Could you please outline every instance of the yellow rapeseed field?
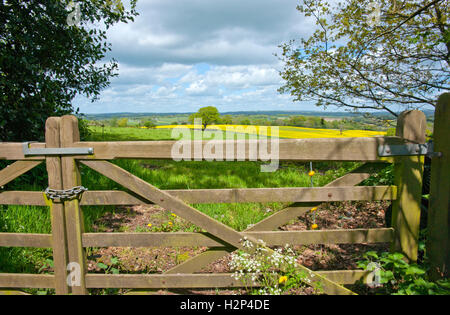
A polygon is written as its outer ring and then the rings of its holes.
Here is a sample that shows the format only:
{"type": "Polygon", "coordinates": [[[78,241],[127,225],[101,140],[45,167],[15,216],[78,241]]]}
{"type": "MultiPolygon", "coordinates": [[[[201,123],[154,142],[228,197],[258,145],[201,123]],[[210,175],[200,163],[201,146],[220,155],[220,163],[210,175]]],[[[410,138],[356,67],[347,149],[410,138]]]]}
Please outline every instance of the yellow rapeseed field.
{"type": "MultiPolygon", "coordinates": [[[[307,138],[338,138],[383,136],[387,133],[380,131],[356,130],[344,130],[341,134],[340,130],[330,129],[320,129],[289,126],[282,126],[278,127],[278,136],[281,138],[300,139],[307,138]]],[[[259,135],[276,136],[276,132],[275,127],[237,125],[209,125],[206,130],[218,130],[255,135],[259,135]]],[[[165,125],[155,127],[161,129],[185,128],[194,129],[195,127],[200,128],[200,126],[188,125],[165,125]]]]}

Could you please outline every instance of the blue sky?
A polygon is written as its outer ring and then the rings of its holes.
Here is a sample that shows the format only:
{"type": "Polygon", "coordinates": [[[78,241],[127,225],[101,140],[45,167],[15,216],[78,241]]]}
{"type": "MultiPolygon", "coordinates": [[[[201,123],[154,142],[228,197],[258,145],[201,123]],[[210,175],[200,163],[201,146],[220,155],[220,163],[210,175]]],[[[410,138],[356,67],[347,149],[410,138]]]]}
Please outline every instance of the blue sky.
{"type": "Polygon", "coordinates": [[[133,22],[126,24],[117,24],[108,31],[108,40],[112,45],[112,50],[108,56],[108,60],[113,57],[119,62],[119,77],[112,79],[110,87],[102,91],[99,101],[92,103],[84,97],[77,97],[74,101],[74,106],[79,108],[84,113],[131,112],[193,112],[204,106],[215,106],[222,112],[230,111],[257,110],[317,110],[314,105],[306,103],[293,103],[290,95],[281,95],[276,91],[283,83],[279,73],[283,66],[274,54],[280,52],[279,45],[291,39],[296,39],[311,34],[314,27],[313,21],[304,17],[296,10],[298,0],[139,0],[137,9],[140,15],[133,22]]]}

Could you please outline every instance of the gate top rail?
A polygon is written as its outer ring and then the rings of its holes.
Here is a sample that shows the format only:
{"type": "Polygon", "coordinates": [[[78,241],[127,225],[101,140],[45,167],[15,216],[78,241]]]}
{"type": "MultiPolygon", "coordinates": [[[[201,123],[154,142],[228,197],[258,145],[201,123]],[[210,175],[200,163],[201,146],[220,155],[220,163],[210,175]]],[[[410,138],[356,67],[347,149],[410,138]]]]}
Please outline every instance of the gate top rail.
{"type": "MultiPolygon", "coordinates": [[[[222,160],[257,161],[266,161],[271,159],[298,161],[385,161],[389,158],[380,157],[378,152],[379,146],[388,145],[401,145],[409,143],[398,137],[373,137],[369,138],[326,138],[304,139],[280,139],[274,144],[266,140],[230,140],[176,141],[129,141],[107,142],[75,142],[69,146],[73,149],[90,148],[94,151],[94,155],[73,155],[75,159],[90,160],[135,159],[173,159],[175,150],[182,153],[178,156],[185,160],[206,160],[204,153],[212,150],[210,148],[221,150],[222,160]],[[273,153],[272,148],[279,150],[276,157],[273,153]]],[[[23,150],[23,143],[0,143],[0,159],[13,160],[43,160],[46,156],[25,156],[23,150]]],[[[30,143],[30,149],[46,149],[45,143],[30,143]]]]}

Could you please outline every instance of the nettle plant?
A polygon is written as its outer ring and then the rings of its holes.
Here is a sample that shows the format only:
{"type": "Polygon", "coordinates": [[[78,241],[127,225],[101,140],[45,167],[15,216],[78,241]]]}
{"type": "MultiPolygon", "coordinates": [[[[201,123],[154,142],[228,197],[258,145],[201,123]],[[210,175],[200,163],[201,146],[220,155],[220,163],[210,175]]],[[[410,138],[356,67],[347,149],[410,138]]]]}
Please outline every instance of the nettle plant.
{"type": "Polygon", "coordinates": [[[232,254],[229,265],[234,272],[232,277],[242,282],[250,294],[261,295],[280,295],[289,291],[306,287],[310,281],[305,271],[298,270],[295,253],[288,245],[276,249],[270,253],[264,242],[260,239],[256,245],[245,238],[242,241],[244,250],[239,250],[232,254]],[[253,288],[256,283],[261,287],[253,288]]]}
{"type": "Polygon", "coordinates": [[[450,283],[449,279],[442,279],[435,282],[429,280],[427,276],[427,271],[426,266],[422,266],[414,263],[410,264],[406,262],[404,255],[400,253],[394,253],[384,252],[380,254],[373,251],[369,251],[363,255],[364,260],[358,262],[358,267],[367,270],[374,272],[376,283],[374,287],[376,293],[382,294],[403,295],[448,295],[450,292],[450,283]]]}

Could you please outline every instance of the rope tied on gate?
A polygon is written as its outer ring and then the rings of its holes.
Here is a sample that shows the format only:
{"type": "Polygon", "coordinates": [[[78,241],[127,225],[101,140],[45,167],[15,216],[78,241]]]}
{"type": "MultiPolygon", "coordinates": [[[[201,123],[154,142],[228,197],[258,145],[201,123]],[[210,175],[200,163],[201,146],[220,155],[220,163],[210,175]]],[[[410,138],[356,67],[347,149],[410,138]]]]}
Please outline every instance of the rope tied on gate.
{"type": "Polygon", "coordinates": [[[64,190],[60,190],[50,189],[48,186],[45,191],[46,192],[44,192],[48,199],[50,199],[55,202],[57,200],[61,202],[64,201],[68,201],[76,199],[79,199],[83,192],[87,191],[88,189],[82,186],[77,186],[70,189],[64,190]]]}

